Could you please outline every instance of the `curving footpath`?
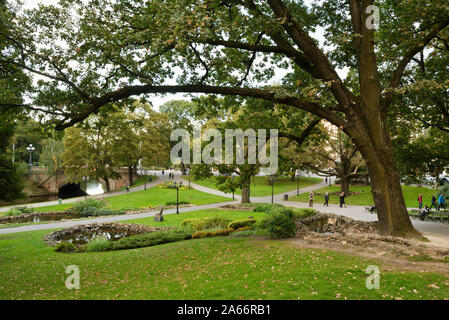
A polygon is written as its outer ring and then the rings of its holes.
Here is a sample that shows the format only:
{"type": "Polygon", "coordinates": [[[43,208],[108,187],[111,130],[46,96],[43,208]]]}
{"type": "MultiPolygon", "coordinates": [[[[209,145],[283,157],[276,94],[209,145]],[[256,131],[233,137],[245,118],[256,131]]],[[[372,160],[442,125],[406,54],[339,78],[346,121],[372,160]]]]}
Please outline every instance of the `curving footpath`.
{"type": "MultiPolygon", "coordinates": [[[[159,211],[152,211],[145,213],[98,218],[50,223],[35,225],[30,225],[0,229],[0,234],[5,234],[38,230],[55,229],[69,227],[82,224],[112,222],[132,220],[142,218],[152,217],[159,211]]],[[[331,204],[327,207],[315,201],[313,208],[326,213],[332,213],[349,217],[357,220],[366,221],[377,221],[377,215],[366,212],[364,206],[348,206],[344,208],[331,204]]],[[[421,232],[449,237],[449,225],[440,223],[412,220],[414,227],[421,232]]],[[[283,200],[284,194],[291,196],[295,196],[298,190],[294,190],[285,193],[274,195],[274,202],[282,204],[287,206],[301,208],[309,208],[308,203],[295,202],[283,200]]],[[[178,209],[180,213],[206,209],[211,209],[219,207],[225,204],[238,204],[242,196],[235,195],[235,200],[230,199],[230,202],[218,203],[178,209]]],[[[190,182],[191,186],[197,190],[207,193],[229,198],[232,198],[232,195],[213,189],[190,182]]],[[[325,187],[326,183],[322,182],[318,184],[299,189],[299,193],[307,193],[325,187]]],[[[262,197],[251,197],[251,202],[266,203],[271,203],[271,195],[262,197]]],[[[158,177],[158,179],[147,184],[147,188],[158,184],[166,180],[166,177],[158,177]]],[[[104,195],[94,196],[97,198],[102,198],[125,193],[127,191],[120,191],[104,195]]],[[[144,186],[140,186],[129,190],[132,192],[143,190],[144,186]]],[[[34,204],[36,207],[50,205],[49,202],[34,204]]],[[[164,210],[165,214],[176,213],[176,209],[164,210]]],[[[64,201],[66,203],[78,201],[84,198],[77,198],[64,201]]],[[[188,185],[188,181],[183,180],[178,177],[176,181],[182,180],[184,185],[188,185]]]]}

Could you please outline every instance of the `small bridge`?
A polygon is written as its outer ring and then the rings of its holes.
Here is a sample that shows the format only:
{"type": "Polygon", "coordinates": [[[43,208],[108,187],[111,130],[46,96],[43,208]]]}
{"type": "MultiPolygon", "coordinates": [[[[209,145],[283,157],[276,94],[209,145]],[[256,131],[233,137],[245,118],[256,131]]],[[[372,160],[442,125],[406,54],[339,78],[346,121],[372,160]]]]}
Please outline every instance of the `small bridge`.
{"type": "MultiPolygon", "coordinates": [[[[50,175],[45,167],[32,167],[26,178],[27,180],[31,180],[34,184],[40,188],[45,189],[49,193],[54,194],[58,193],[59,189],[66,185],[71,183],[65,174],[64,169],[58,170],[57,174],[50,175]]],[[[128,169],[118,169],[117,172],[121,175],[121,179],[110,179],[110,183],[111,191],[118,190],[129,184],[128,169]]],[[[105,183],[103,179],[99,179],[105,190],[105,183]]]]}

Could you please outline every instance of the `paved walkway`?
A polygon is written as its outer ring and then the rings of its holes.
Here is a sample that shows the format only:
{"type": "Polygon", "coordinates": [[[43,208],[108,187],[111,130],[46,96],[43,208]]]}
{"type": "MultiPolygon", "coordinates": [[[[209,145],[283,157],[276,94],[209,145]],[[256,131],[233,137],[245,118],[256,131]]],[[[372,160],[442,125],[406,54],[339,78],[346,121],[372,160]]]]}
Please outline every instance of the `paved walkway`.
{"type": "MultiPolygon", "coordinates": [[[[0,234],[4,234],[37,230],[64,228],[81,224],[111,222],[131,220],[142,218],[153,217],[158,211],[130,215],[125,215],[101,218],[95,218],[83,220],[59,222],[45,224],[31,225],[0,229],[0,234]]],[[[314,209],[326,213],[332,213],[341,215],[364,221],[377,221],[377,215],[366,212],[364,206],[348,206],[342,209],[337,205],[330,204],[329,207],[325,207],[320,203],[315,202],[314,209]]],[[[421,232],[436,234],[449,237],[449,225],[440,223],[412,220],[413,225],[421,232]]],[[[290,197],[296,195],[297,190],[293,190],[285,193],[278,194],[274,196],[274,202],[293,207],[304,208],[308,208],[308,203],[295,202],[283,200],[284,194],[288,194],[290,197]]],[[[222,203],[218,203],[192,207],[182,208],[179,209],[180,213],[205,209],[217,208],[225,204],[232,204],[240,202],[241,196],[235,194],[235,201],[222,203]]],[[[225,197],[232,198],[232,194],[228,194],[215,189],[208,188],[191,182],[191,186],[197,190],[207,193],[225,197]]],[[[299,189],[299,194],[306,193],[325,187],[327,185],[323,182],[318,184],[299,189]]],[[[251,202],[266,203],[271,203],[271,195],[263,197],[251,197],[251,202]]],[[[146,187],[155,186],[168,178],[164,176],[148,184],[146,187]]],[[[124,193],[127,191],[121,191],[98,196],[105,197],[124,193]]],[[[178,174],[175,178],[175,182],[182,180],[184,185],[188,186],[188,181],[181,179],[178,174]]],[[[177,209],[170,209],[163,212],[166,214],[175,213],[177,209]]],[[[143,185],[132,189],[133,192],[143,190],[143,185]]],[[[78,201],[83,198],[77,198],[70,202],[78,201]]],[[[38,206],[49,205],[47,201],[44,205],[36,204],[38,206]]]]}

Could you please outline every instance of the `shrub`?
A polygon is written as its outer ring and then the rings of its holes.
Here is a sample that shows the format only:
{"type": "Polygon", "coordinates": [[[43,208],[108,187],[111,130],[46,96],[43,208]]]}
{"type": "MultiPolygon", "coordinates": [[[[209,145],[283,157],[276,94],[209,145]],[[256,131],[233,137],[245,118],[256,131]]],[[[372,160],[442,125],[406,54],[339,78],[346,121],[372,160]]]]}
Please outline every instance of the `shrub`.
{"type": "Polygon", "coordinates": [[[212,218],[196,218],[188,219],[184,220],[181,224],[181,226],[185,227],[189,227],[193,229],[194,230],[200,230],[218,228],[226,228],[230,220],[228,219],[223,218],[219,217],[214,217],[212,218]]]}
{"type": "Polygon", "coordinates": [[[114,210],[106,208],[100,208],[102,209],[97,209],[95,213],[92,215],[99,216],[103,216],[116,215],[120,215],[125,214],[126,211],[122,209],[120,210],[114,210]]]}
{"type": "Polygon", "coordinates": [[[312,216],[313,216],[318,212],[314,209],[306,208],[302,209],[295,209],[294,214],[294,218],[297,219],[302,218],[306,218],[312,216]]]}
{"type": "Polygon", "coordinates": [[[279,208],[271,210],[270,212],[279,213],[284,215],[292,219],[293,219],[294,215],[294,213],[293,209],[284,207],[283,208],[279,208]]]}
{"type": "Polygon", "coordinates": [[[191,238],[192,229],[186,228],[184,229],[176,229],[164,231],[159,231],[128,237],[123,238],[117,241],[112,242],[112,250],[116,250],[129,249],[152,246],[166,243],[187,240],[191,238]]]}
{"type": "Polygon", "coordinates": [[[4,213],[4,216],[16,216],[24,214],[21,212],[23,211],[21,211],[16,208],[13,208],[9,210],[4,213]]]}
{"type": "Polygon", "coordinates": [[[23,206],[25,207],[18,207],[14,208],[22,212],[23,214],[32,213],[34,212],[34,208],[30,207],[23,206]]]}
{"type": "Polygon", "coordinates": [[[272,210],[274,208],[282,208],[283,206],[284,205],[276,204],[263,203],[259,203],[254,206],[254,210],[252,211],[259,212],[268,212],[272,210]]]}
{"type": "Polygon", "coordinates": [[[97,211],[105,206],[105,204],[103,201],[92,198],[90,198],[86,199],[86,200],[75,203],[75,205],[71,208],[66,211],[79,214],[83,216],[90,216],[95,215],[97,211]]]}
{"type": "Polygon", "coordinates": [[[266,219],[264,227],[265,227],[270,237],[278,239],[291,237],[295,235],[296,226],[293,218],[289,217],[283,213],[277,212],[268,216],[266,219]]]}
{"type": "Polygon", "coordinates": [[[238,231],[246,231],[250,229],[250,227],[245,227],[237,229],[229,228],[216,230],[208,231],[198,231],[193,234],[192,235],[192,239],[200,239],[210,237],[223,236],[227,236],[232,233],[238,231]]]}
{"type": "Polygon", "coordinates": [[[97,237],[92,241],[87,244],[86,251],[91,252],[108,251],[112,249],[112,242],[107,239],[108,238],[102,237],[97,237]]]}
{"type": "Polygon", "coordinates": [[[34,209],[30,207],[30,208],[26,207],[16,207],[9,210],[4,213],[5,216],[16,216],[20,215],[34,212],[34,209]]]}
{"type": "MultiPolygon", "coordinates": [[[[177,201],[168,201],[164,204],[167,206],[175,205],[177,204],[177,201]]],[[[179,202],[178,200],[179,205],[187,204],[191,204],[190,203],[189,201],[181,200],[179,202]]]]}
{"type": "Polygon", "coordinates": [[[252,218],[247,219],[237,220],[232,221],[228,224],[227,228],[237,229],[245,227],[249,227],[253,226],[256,222],[256,220],[252,218]]]}
{"type": "Polygon", "coordinates": [[[75,245],[71,242],[65,241],[60,243],[55,247],[55,251],[60,252],[66,252],[64,253],[74,252],[75,250],[75,245]]]}

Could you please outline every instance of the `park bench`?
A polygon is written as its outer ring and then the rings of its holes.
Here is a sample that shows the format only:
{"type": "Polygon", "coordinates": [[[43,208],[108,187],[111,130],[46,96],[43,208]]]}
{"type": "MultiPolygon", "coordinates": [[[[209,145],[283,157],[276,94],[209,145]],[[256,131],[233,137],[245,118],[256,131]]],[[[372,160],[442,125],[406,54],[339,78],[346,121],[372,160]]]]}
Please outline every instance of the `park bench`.
{"type": "MultiPolygon", "coordinates": [[[[449,223],[449,211],[437,212],[439,211],[432,211],[431,213],[426,216],[425,216],[424,220],[426,221],[430,221],[444,223],[449,223]]],[[[420,215],[422,212],[422,210],[416,209],[411,209],[409,213],[409,216],[414,219],[420,219],[420,215]]]]}

